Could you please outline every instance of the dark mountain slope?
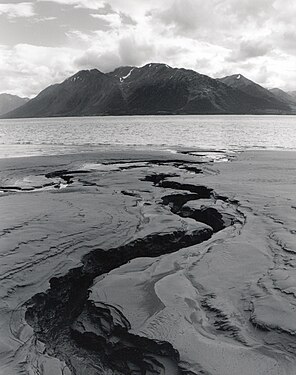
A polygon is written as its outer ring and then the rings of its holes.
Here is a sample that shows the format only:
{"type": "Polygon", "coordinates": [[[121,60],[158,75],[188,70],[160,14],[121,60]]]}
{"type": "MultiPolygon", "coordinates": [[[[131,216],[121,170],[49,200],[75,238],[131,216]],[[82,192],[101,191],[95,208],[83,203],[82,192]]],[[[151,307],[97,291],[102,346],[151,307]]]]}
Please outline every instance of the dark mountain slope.
{"type": "Polygon", "coordinates": [[[294,97],[288,93],[278,88],[275,88],[268,90],[281,101],[293,107],[295,107],[296,105],[296,96],[294,97]]]}
{"type": "Polygon", "coordinates": [[[289,91],[288,94],[294,98],[296,99],[296,91],[289,91]]]}
{"type": "Polygon", "coordinates": [[[211,113],[246,113],[257,109],[246,95],[239,93],[226,85],[214,79],[191,70],[172,68],[165,64],[148,64],[141,68],[127,67],[117,69],[108,75],[117,78],[122,88],[123,94],[128,104],[128,109],[129,113],[175,113],[188,114],[211,113]]]}
{"type": "Polygon", "coordinates": [[[93,70],[80,71],[60,84],[56,84],[49,87],[42,91],[37,97],[33,99],[24,106],[10,113],[8,117],[34,117],[67,116],[77,116],[101,114],[120,114],[126,106],[122,97],[121,91],[116,82],[94,68],[93,70]]]}
{"type": "Polygon", "coordinates": [[[278,98],[273,93],[252,81],[240,74],[236,74],[219,79],[219,81],[225,84],[246,94],[253,98],[253,104],[266,111],[267,112],[289,112],[291,109],[289,105],[278,98]]]}
{"type": "Polygon", "coordinates": [[[228,79],[226,84],[221,80],[216,80],[191,70],[173,68],[165,64],[151,64],[139,68],[135,67],[121,67],[110,73],[104,74],[95,69],[81,71],[59,84],[51,86],[44,90],[35,98],[23,106],[9,113],[6,117],[82,116],[93,115],[175,114],[197,114],[268,113],[272,112],[276,113],[289,112],[289,106],[276,98],[272,93],[253,83],[252,90],[230,85],[228,79]]]}

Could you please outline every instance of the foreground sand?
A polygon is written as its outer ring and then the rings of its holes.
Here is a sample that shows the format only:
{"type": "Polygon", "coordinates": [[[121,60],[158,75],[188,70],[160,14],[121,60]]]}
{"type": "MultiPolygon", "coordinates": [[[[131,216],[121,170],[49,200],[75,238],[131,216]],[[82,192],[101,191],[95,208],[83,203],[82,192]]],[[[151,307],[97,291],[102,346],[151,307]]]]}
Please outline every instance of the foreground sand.
{"type": "Polygon", "coordinates": [[[296,374],[296,278],[295,274],[296,256],[296,181],[295,152],[265,152],[242,153],[230,162],[201,164],[198,157],[182,154],[126,152],[1,160],[1,243],[0,365],[0,374],[141,374],[200,374],[231,375],[296,374]],[[31,299],[37,293],[44,292],[50,287],[50,291],[31,299]]]}

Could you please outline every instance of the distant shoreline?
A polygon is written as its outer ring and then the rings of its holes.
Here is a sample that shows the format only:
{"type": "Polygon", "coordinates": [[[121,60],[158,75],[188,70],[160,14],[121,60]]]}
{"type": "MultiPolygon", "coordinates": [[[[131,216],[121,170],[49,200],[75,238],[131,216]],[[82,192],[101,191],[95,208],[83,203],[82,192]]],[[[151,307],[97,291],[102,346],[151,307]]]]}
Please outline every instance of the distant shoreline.
{"type": "Polygon", "coordinates": [[[87,115],[76,115],[78,116],[71,115],[67,116],[67,115],[58,116],[24,117],[5,117],[5,115],[0,116],[0,120],[7,120],[28,119],[61,118],[77,118],[100,117],[145,117],[149,116],[153,117],[164,116],[173,116],[171,117],[180,116],[295,116],[296,112],[294,113],[289,112],[285,113],[185,113],[187,114],[179,113],[167,113],[145,114],[109,114],[87,115]]]}

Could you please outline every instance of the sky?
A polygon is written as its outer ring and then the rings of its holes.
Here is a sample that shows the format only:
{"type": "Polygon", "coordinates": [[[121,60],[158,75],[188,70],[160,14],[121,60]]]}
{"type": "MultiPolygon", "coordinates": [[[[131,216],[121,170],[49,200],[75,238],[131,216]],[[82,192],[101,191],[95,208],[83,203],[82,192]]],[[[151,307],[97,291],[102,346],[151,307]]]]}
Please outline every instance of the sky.
{"type": "Polygon", "coordinates": [[[104,72],[113,71],[116,67],[125,65],[140,66],[150,62],[162,62],[174,67],[188,68],[216,78],[239,73],[268,88],[277,87],[287,90],[296,90],[296,1],[292,0],[89,0],[0,0],[0,91],[21,96],[33,97],[50,84],[58,83],[80,70],[96,68],[104,72]]]}

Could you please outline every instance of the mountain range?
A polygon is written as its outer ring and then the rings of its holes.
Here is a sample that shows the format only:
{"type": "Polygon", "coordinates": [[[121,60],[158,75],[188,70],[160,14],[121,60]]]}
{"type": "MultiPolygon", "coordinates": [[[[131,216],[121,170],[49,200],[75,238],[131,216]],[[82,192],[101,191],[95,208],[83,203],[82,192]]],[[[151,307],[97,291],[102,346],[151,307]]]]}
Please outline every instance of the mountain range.
{"type": "Polygon", "coordinates": [[[286,103],[295,111],[296,109],[296,92],[286,92],[278,88],[272,88],[274,89],[270,89],[270,92],[280,100],[286,103]]]}
{"type": "Polygon", "coordinates": [[[6,114],[4,118],[33,117],[71,116],[118,115],[146,115],[169,114],[285,114],[296,113],[296,93],[286,93],[279,89],[268,90],[239,74],[218,79],[214,79],[191,70],[179,68],[173,68],[165,64],[151,63],[141,67],[126,66],[118,68],[109,73],[103,73],[96,69],[80,71],[59,84],[49,86],[35,97],[20,107],[6,114]]]}
{"type": "Polygon", "coordinates": [[[29,101],[29,98],[22,98],[18,96],[4,93],[0,94],[0,115],[3,115],[21,106],[29,101]]]}

